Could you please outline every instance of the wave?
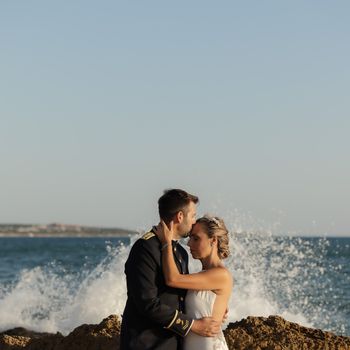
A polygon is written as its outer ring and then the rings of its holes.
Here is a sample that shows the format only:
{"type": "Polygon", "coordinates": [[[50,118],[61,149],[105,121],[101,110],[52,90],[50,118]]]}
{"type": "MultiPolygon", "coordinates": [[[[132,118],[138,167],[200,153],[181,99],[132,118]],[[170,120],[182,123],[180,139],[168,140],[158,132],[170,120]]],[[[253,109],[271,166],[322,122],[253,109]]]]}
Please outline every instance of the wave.
{"type": "Polygon", "coordinates": [[[123,270],[129,247],[122,245],[116,248],[108,244],[106,247],[108,254],[92,271],[83,270],[80,274],[69,273],[59,265],[52,264],[48,266],[22,270],[17,281],[0,291],[0,329],[4,330],[15,327],[24,327],[35,331],[56,332],[67,334],[76,327],[84,323],[98,323],[105,317],[111,314],[121,314],[123,309],[126,298],[125,279],[123,270]]]}
{"type": "MultiPolygon", "coordinates": [[[[345,333],[348,328],[346,317],[334,305],[339,306],[339,300],[334,300],[334,280],[341,271],[342,265],[330,264],[326,258],[330,242],[326,239],[280,238],[273,236],[271,232],[243,231],[233,226],[230,243],[231,255],[226,261],[226,265],[234,275],[234,288],[230,302],[228,322],[236,321],[250,315],[259,316],[279,315],[290,321],[309,326],[345,333]]],[[[126,298],[124,266],[131,245],[121,245],[117,247],[107,242],[106,247],[107,255],[95,268],[73,273],[68,271],[58,264],[52,263],[45,266],[22,270],[15,282],[0,288],[0,329],[3,330],[19,326],[38,331],[68,333],[83,323],[98,323],[105,317],[111,314],[122,314],[126,298]]],[[[198,261],[190,261],[190,271],[198,271],[200,267],[198,261]]]]}

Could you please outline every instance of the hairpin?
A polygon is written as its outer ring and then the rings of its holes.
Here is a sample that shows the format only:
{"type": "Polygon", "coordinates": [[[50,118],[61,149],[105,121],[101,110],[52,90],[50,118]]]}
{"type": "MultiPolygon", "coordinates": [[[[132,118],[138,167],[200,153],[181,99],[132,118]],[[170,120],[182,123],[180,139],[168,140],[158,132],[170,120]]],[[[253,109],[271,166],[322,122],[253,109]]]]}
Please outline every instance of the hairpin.
{"type": "Polygon", "coordinates": [[[205,217],[209,220],[208,221],[214,222],[220,229],[220,224],[219,220],[214,217],[208,216],[205,217]]]}

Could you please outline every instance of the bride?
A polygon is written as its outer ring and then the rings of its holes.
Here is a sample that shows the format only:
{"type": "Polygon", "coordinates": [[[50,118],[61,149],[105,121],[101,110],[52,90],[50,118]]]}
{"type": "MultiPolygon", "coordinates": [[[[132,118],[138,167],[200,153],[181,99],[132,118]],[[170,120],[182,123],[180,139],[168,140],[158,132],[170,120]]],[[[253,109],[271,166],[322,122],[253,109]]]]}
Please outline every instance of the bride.
{"type": "MultiPolygon", "coordinates": [[[[228,239],[228,232],[222,219],[205,215],[197,220],[191,231],[189,240],[187,244],[194,259],[199,259],[202,264],[202,271],[198,273],[186,274],[180,274],[175,263],[172,249],[173,229],[173,223],[171,220],[169,228],[162,220],[155,231],[162,244],[162,260],[164,277],[167,285],[176,288],[188,289],[186,300],[186,314],[196,319],[208,316],[212,316],[216,320],[221,322],[226,311],[233,284],[233,280],[231,274],[224,266],[222,262],[229,254],[228,239]]],[[[215,338],[203,337],[191,332],[184,338],[184,350],[229,350],[226,343],[222,330],[215,338]]]]}

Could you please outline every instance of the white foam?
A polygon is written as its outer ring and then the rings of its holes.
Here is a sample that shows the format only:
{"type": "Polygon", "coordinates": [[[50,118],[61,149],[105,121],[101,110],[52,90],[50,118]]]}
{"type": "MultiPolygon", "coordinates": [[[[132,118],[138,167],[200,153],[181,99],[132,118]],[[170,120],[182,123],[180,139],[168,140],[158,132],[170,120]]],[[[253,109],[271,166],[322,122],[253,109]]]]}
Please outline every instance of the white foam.
{"type": "MultiPolygon", "coordinates": [[[[126,290],[124,272],[124,265],[131,246],[122,246],[116,249],[107,244],[107,257],[91,272],[83,271],[78,277],[54,269],[37,267],[30,270],[23,270],[11,287],[0,292],[0,331],[19,326],[38,331],[54,332],[59,331],[66,334],[83,323],[97,323],[111,314],[122,314],[126,298],[126,290]]],[[[257,233],[241,226],[239,232],[232,234],[230,246],[232,254],[225,264],[233,273],[235,284],[230,302],[229,323],[251,315],[260,316],[279,315],[291,321],[308,326],[319,325],[324,314],[317,306],[310,306],[310,288],[314,288],[309,279],[322,272],[317,265],[317,257],[312,247],[298,240],[284,240],[276,241],[270,232],[257,233]]],[[[199,269],[198,262],[191,262],[191,272],[199,269]]],[[[234,230],[236,226],[234,222],[231,226],[234,230]]]]}
{"type": "Polygon", "coordinates": [[[16,284],[7,291],[3,291],[0,297],[0,329],[4,330],[16,327],[23,327],[37,331],[55,332],[59,331],[66,334],[83,323],[99,323],[103,318],[113,314],[121,314],[126,300],[126,293],[124,271],[124,262],[128,254],[129,247],[122,246],[115,250],[107,246],[108,256],[91,272],[86,275],[80,282],[69,275],[62,276],[62,271],[54,273],[38,267],[30,270],[23,270],[16,284]]]}

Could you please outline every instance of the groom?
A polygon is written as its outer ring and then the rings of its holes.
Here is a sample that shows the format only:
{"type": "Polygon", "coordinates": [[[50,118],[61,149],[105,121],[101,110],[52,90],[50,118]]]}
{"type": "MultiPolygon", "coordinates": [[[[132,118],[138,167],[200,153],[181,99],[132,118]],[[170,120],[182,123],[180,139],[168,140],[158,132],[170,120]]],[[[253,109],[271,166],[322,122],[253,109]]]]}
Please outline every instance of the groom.
{"type": "MultiPolygon", "coordinates": [[[[145,350],[150,349],[163,350],[182,350],[182,338],[187,335],[190,330],[202,336],[215,336],[219,331],[221,325],[209,317],[196,320],[192,319],[185,314],[185,302],[186,290],[168,287],[165,283],[161,263],[161,255],[162,245],[152,230],[136,241],[131,250],[125,265],[125,270],[127,286],[127,300],[122,320],[120,346],[120,350],[145,350]]],[[[199,198],[179,189],[172,189],[164,192],[158,201],[159,212],[160,218],[168,224],[173,220],[174,224],[174,231],[179,239],[187,236],[196,221],[196,206],[199,198]]],[[[177,241],[173,241],[173,251],[177,266],[180,272],[184,274],[188,274],[188,256],[186,251],[177,241]]]]}

